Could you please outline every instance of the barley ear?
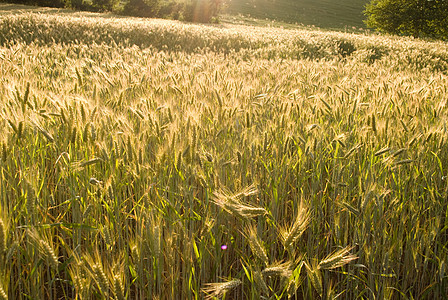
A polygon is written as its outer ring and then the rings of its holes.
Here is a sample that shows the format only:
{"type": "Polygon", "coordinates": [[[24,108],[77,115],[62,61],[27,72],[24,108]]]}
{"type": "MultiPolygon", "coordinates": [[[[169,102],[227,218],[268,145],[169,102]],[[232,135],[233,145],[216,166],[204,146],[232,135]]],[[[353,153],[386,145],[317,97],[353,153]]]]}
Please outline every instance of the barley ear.
{"type": "Polygon", "coordinates": [[[103,268],[100,263],[95,263],[92,267],[92,269],[93,275],[101,294],[105,296],[107,299],[107,297],[109,293],[109,285],[108,280],[104,271],[103,268]]]}
{"type": "Polygon", "coordinates": [[[7,229],[1,217],[0,220],[0,255],[5,253],[7,248],[6,244],[7,236],[7,229]]]}
{"type": "Polygon", "coordinates": [[[42,238],[40,234],[35,230],[37,229],[29,229],[28,234],[31,239],[35,245],[41,258],[47,262],[52,268],[57,269],[59,262],[54,250],[46,238],[42,238]]]}
{"type": "Polygon", "coordinates": [[[289,278],[292,274],[292,269],[293,264],[290,260],[286,262],[276,262],[266,267],[262,272],[263,275],[269,277],[278,277],[289,278]]]}
{"type": "Polygon", "coordinates": [[[260,238],[258,237],[255,226],[251,225],[246,228],[246,230],[248,233],[247,239],[248,238],[249,245],[253,254],[265,264],[263,265],[267,265],[269,264],[269,260],[264,247],[260,238]]]}
{"type": "Polygon", "coordinates": [[[284,228],[280,229],[280,234],[282,237],[282,241],[285,249],[290,250],[295,242],[298,240],[307,228],[309,224],[310,220],[310,215],[308,209],[301,203],[298,208],[298,212],[295,220],[293,224],[288,228],[284,228]]]}
{"type": "Polygon", "coordinates": [[[269,295],[269,289],[263,277],[261,272],[257,270],[253,273],[254,279],[254,281],[259,291],[260,289],[265,295],[269,295]]]}
{"type": "Polygon", "coordinates": [[[114,290],[115,298],[118,300],[125,300],[124,291],[122,280],[119,275],[115,275],[114,278],[114,290]]]}
{"type": "Polygon", "coordinates": [[[311,267],[309,264],[305,264],[307,272],[308,277],[311,282],[312,285],[320,296],[322,297],[323,292],[322,277],[322,276],[318,267],[316,266],[311,267]]]}
{"type": "Polygon", "coordinates": [[[344,248],[339,250],[329,255],[319,263],[318,268],[321,269],[334,269],[342,266],[358,258],[348,252],[353,248],[347,247],[344,248]]]}
{"type": "Polygon", "coordinates": [[[241,285],[241,281],[237,279],[236,279],[225,282],[219,283],[209,283],[205,285],[207,286],[201,290],[207,295],[203,299],[207,300],[215,298],[219,298],[223,296],[228,292],[236,288],[241,285]]]}
{"type": "Polygon", "coordinates": [[[0,285],[0,300],[7,300],[8,298],[7,294],[4,289],[3,286],[0,285]]]}

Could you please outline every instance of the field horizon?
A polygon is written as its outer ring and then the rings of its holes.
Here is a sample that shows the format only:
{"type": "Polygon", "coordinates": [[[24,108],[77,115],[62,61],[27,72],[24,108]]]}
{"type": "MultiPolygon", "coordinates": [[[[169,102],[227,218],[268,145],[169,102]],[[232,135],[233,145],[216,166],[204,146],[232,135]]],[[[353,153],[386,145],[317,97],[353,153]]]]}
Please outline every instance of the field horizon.
{"type": "MultiPolygon", "coordinates": [[[[263,24],[267,24],[272,21],[281,23],[320,27],[324,29],[345,30],[366,30],[366,26],[362,21],[366,18],[363,14],[365,4],[369,1],[365,0],[360,1],[348,0],[339,1],[337,4],[331,1],[325,0],[314,1],[306,0],[295,1],[289,0],[272,1],[267,0],[237,1],[233,0],[224,4],[221,12],[225,14],[224,21],[235,17],[241,20],[251,20],[258,19],[255,23],[263,24]]],[[[69,9],[63,9],[40,7],[18,4],[13,4],[6,1],[1,4],[0,10],[9,13],[16,13],[20,11],[31,11],[45,13],[78,13],[69,9]]],[[[84,15],[95,15],[95,13],[83,12],[84,15]]],[[[105,15],[112,16],[110,13],[105,15]]]]}
{"type": "Polygon", "coordinates": [[[194,24],[170,20],[131,18],[62,10],[34,9],[22,11],[0,4],[0,153],[0,299],[374,299],[443,299],[448,293],[448,167],[448,46],[446,42],[374,34],[324,30],[301,26],[262,25],[264,21],[253,21],[257,26],[242,25],[239,18],[212,25],[194,24]]]}

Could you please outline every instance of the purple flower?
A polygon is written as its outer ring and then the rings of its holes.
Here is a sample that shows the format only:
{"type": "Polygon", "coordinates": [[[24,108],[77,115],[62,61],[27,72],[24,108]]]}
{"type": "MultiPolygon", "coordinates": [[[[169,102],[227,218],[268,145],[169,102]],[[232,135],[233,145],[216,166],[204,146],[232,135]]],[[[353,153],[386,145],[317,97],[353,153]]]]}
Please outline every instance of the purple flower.
{"type": "Polygon", "coordinates": [[[222,250],[226,250],[227,249],[227,245],[222,245],[221,248],[222,250]]]}

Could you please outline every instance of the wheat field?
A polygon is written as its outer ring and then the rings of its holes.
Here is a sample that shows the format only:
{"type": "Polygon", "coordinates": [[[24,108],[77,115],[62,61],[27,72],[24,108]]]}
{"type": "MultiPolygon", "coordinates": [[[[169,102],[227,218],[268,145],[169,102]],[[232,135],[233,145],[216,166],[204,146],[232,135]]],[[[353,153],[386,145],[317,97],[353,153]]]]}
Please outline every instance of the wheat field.
{"type": "Polygon", "coordinates": [[[394,37],[313,30],[306,28],[288,29],[225,24],[210,26],[158,20],[25,13],[0,16],[0,266],[0,299],[441,299],[447,296],[448,193],[447,188],[448,48],[446,43],[394,37]]]}

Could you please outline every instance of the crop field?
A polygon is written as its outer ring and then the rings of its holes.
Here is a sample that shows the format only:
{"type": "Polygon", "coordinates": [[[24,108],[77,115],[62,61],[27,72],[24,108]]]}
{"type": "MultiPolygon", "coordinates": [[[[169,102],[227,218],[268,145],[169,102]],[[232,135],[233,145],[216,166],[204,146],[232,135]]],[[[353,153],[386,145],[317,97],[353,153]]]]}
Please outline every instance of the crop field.
{"type": "Polygon", "coordinates": [[[224,11],[229,13],[236,14],[250,15],[250,16],[262,19],[276,19],[274,20],[309,25],[313,25],[326,28],[342,29],[352,27],[365,28],[363,11],[365,10],[365,6],[370,0],[341,0],[337,1],[329,0],[227,0],[224,11]]]}
{"type": "Polygon", "coordinates": [[[0,239],[0,299],[438,299],[446,297],[448,290],[448,178],[448,43],[383,36],[314,31],[306,28],[286,29],[225,24],[210,26],[160,20],[27,13],[0,15],[0,239]]]}

